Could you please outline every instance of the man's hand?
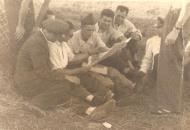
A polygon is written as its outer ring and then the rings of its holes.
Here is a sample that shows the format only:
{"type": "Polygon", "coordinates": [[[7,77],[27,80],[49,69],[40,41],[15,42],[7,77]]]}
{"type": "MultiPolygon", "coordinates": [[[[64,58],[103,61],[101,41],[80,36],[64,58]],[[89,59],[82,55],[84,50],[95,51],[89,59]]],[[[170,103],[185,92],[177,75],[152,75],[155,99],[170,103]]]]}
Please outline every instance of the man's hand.
{"type": "Polygon", "coordinates": [[[138,77],[143,78],[145,75],[145,73],[141,71],[138,72],[138,77]]]}
{"type": "Polygon", "coordinates": [[[143,80],[143,79],[146,74],[144,72],[135,70],[131,70],[134,72],[132,72],[135,78],[136,82],[139,82],[143,80]]]}
{"type": "Polygon", "coordinates": [[[84,66],[80,68],[80,72],[82,73],[87,72],[91,69],[91,66],[87,65],[88,66],[84,66]]]}
{"type": "Polygon", "coordinates": [[[167,46],[172,45],[174,44],[179,34],[179,31],[181,31],[174,28],[167,36],[165,40],[165,42],[167,46]]]}
{"type": "Polygon", "coordinates": [[[126,44],[122,42],[118,43],[117,43],[112,46],[112,50],[114,53],[118,51],[119,51],[124,48],[126,44]]]}
{"type": "Polygon", "coordinates": [[[24,26],[17,26],[16,29],[16,33],[15,34],[16,40],[20,41],[23,37],[25,32],[25,30],[24,26]]]}
{"type": "Polygon", "coordinates": [[[65,78],[66,79],[71,82],[78,85],[80,84],[80,79],[78,77],[69,75],[66,75],[65,78]]]}
{"type": "Polygon", "coordinates": [[[40,28],[35,26],[32,31],[32,32],[36,32],[40,30],[40,28]]]}
{"type": "Polygon", "coordinates": [[[140,40],[141,39],[140,35],[136,32],[132,32],[134,33],[131,33],[131,38],[135,40],[140,40]]]}

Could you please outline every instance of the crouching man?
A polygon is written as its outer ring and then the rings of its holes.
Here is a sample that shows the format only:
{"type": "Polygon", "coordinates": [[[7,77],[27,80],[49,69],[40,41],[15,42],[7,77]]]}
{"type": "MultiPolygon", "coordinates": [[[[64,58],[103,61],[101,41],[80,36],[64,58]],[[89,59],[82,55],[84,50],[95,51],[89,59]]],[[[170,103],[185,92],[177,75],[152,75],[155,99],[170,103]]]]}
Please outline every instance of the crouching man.
{"type": "MultiPolygon", "coordinates": [[[[111,48],[108,48],[99,36],[95,30],[95,26],[96,22],[93,16],[93,14],[89,14],[81,20],[81,29],[74,33],[73,37],[72,38],[69,42],[69,45],[73,51],[76,56],[80,57],[81,61],[81,63],[84,62],[88,61],[89,57],[89,56],[98,55],[109,50],[111,48]]],[[[116,69],[112,67],[110,67],[104,66],[105,70],[106,70],[104,74],[94,73],[90,71],[89,73],[84,74],[80,75],[81,79],[82,79],[81,82],[82,82],[86,85],[84,86],[91,86],[92,89],[93,79],[94,76],[98,82],[105,82],[105,78],[110,78],[114,83],[113,91],[116,88],[114,87],[119,87],[131,89],[136,85],[134,84],[130,81],[116,69]],[[99,77],[98,79],[96,78],[99,77]]]]}

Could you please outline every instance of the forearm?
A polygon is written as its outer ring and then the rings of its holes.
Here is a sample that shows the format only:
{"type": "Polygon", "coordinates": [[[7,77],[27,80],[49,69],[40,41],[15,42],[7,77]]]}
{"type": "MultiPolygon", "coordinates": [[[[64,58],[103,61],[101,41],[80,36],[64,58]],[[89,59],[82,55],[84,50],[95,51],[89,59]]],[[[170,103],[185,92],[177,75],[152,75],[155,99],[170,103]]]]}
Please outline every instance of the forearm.
{"type": "Polygon", "coordinates": [[[81,66],[80,68],[70,69],[63,69],[62,72],[63,74],[68,75],[73,75],[78,74],[83,72],[81,66]]]}
{"type": "Polygon", "coordinates": [[[188,2],[185,6],[184,4],[181,10],[180,15],[176,23],[176,27],[181,28],[182,28],[182,27],[186,22],[190,15],[190,2],[188,2]]]}
{"type": "Polygon", "coordinates": [[[74,56],[74,57],[70,62],[70,64],[79,64],[87,60],[89,56],[88,54],[78,54],[74,56]]]}
{"type": "Polygon", "coordinates": [[[37,17],[35,26],[38,27],[39,27],[44,19],[49,8],[49,4],[51,0],[45,0],[42,6],[41,7],[39,14],[37,17]]]}
{"type": "Polygon", "coordinates": [[[151,50],[147,49],[146,52],[146,53],[142,61],[142,63],[140,67],[140,71],[144,72],[145,73],[149,72],[147,71],[150,70],[153,63],[153,55],[151,54],[151,50]]]}
{"type": "Polygon", "coordinates": [[[92,55],[102,53],[108,51],[110,49],[107,47],[99,47],[91,51],[91,53],[92,55]]]}
{"type": "Polygon", "coordinates": [[[188,65],[190,62],[190,55],[186,53],[190,53],[189,52],[185,52],[184,57],[184,66],[188,65]]]}
{"type": "Polygon", "coordinates": [[[17,26],[24,26],[25,20],[27,16],[28,12],[29,5],[31,1],[32,0],[23,0],[21,4],[21,7],[19,11],[18,22],[17,26]]]}
{"type": "Polygon", "coordinates": [[[188,66],[186,65],[190,64],[190,58],[185,58],[184,61],[184,66],[188,66]]]}
{"type": "Polygon", "coordinates": [[[57,69],[52,71],[53,76],[56,77],[65,77],[65,75],[74,75],[85,72],[85,69],[87,68],[81,67],[77,67],[79,68],[69,69],[65,68],[61,69],[57,69]]]}

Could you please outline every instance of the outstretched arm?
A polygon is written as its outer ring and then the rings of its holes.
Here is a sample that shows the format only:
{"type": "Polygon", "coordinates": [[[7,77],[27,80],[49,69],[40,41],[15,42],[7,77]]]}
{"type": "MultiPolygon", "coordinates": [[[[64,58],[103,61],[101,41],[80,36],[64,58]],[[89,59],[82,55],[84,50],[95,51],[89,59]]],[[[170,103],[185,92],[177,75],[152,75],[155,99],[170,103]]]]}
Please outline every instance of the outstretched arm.
{"type": "Polygon", "coordinates": [[[168,35],[166,38],[166,43],[167,45],[174,44],[179,34],[179,33],[183,26],[186,22],[190,15],[190,2],[186,3],[185,6],[184,4],[180,13],[180,15],[173,29],[168,35]]]}

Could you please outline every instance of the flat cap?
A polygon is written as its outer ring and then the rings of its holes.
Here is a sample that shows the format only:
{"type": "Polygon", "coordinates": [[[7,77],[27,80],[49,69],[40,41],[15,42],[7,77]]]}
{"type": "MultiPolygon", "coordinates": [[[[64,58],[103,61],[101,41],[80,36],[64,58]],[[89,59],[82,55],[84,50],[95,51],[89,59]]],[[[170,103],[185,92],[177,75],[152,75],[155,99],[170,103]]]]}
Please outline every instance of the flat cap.
{"type": "Polygon", "coordinates": [[[64,34],[68,32],[69,30],[69,24],[68,23],[63,21],[64,20],[56,19],[49,19],[45,20],[42,24],[42,28],[43,28],[52,33],[59,34],[64,34]]]}

